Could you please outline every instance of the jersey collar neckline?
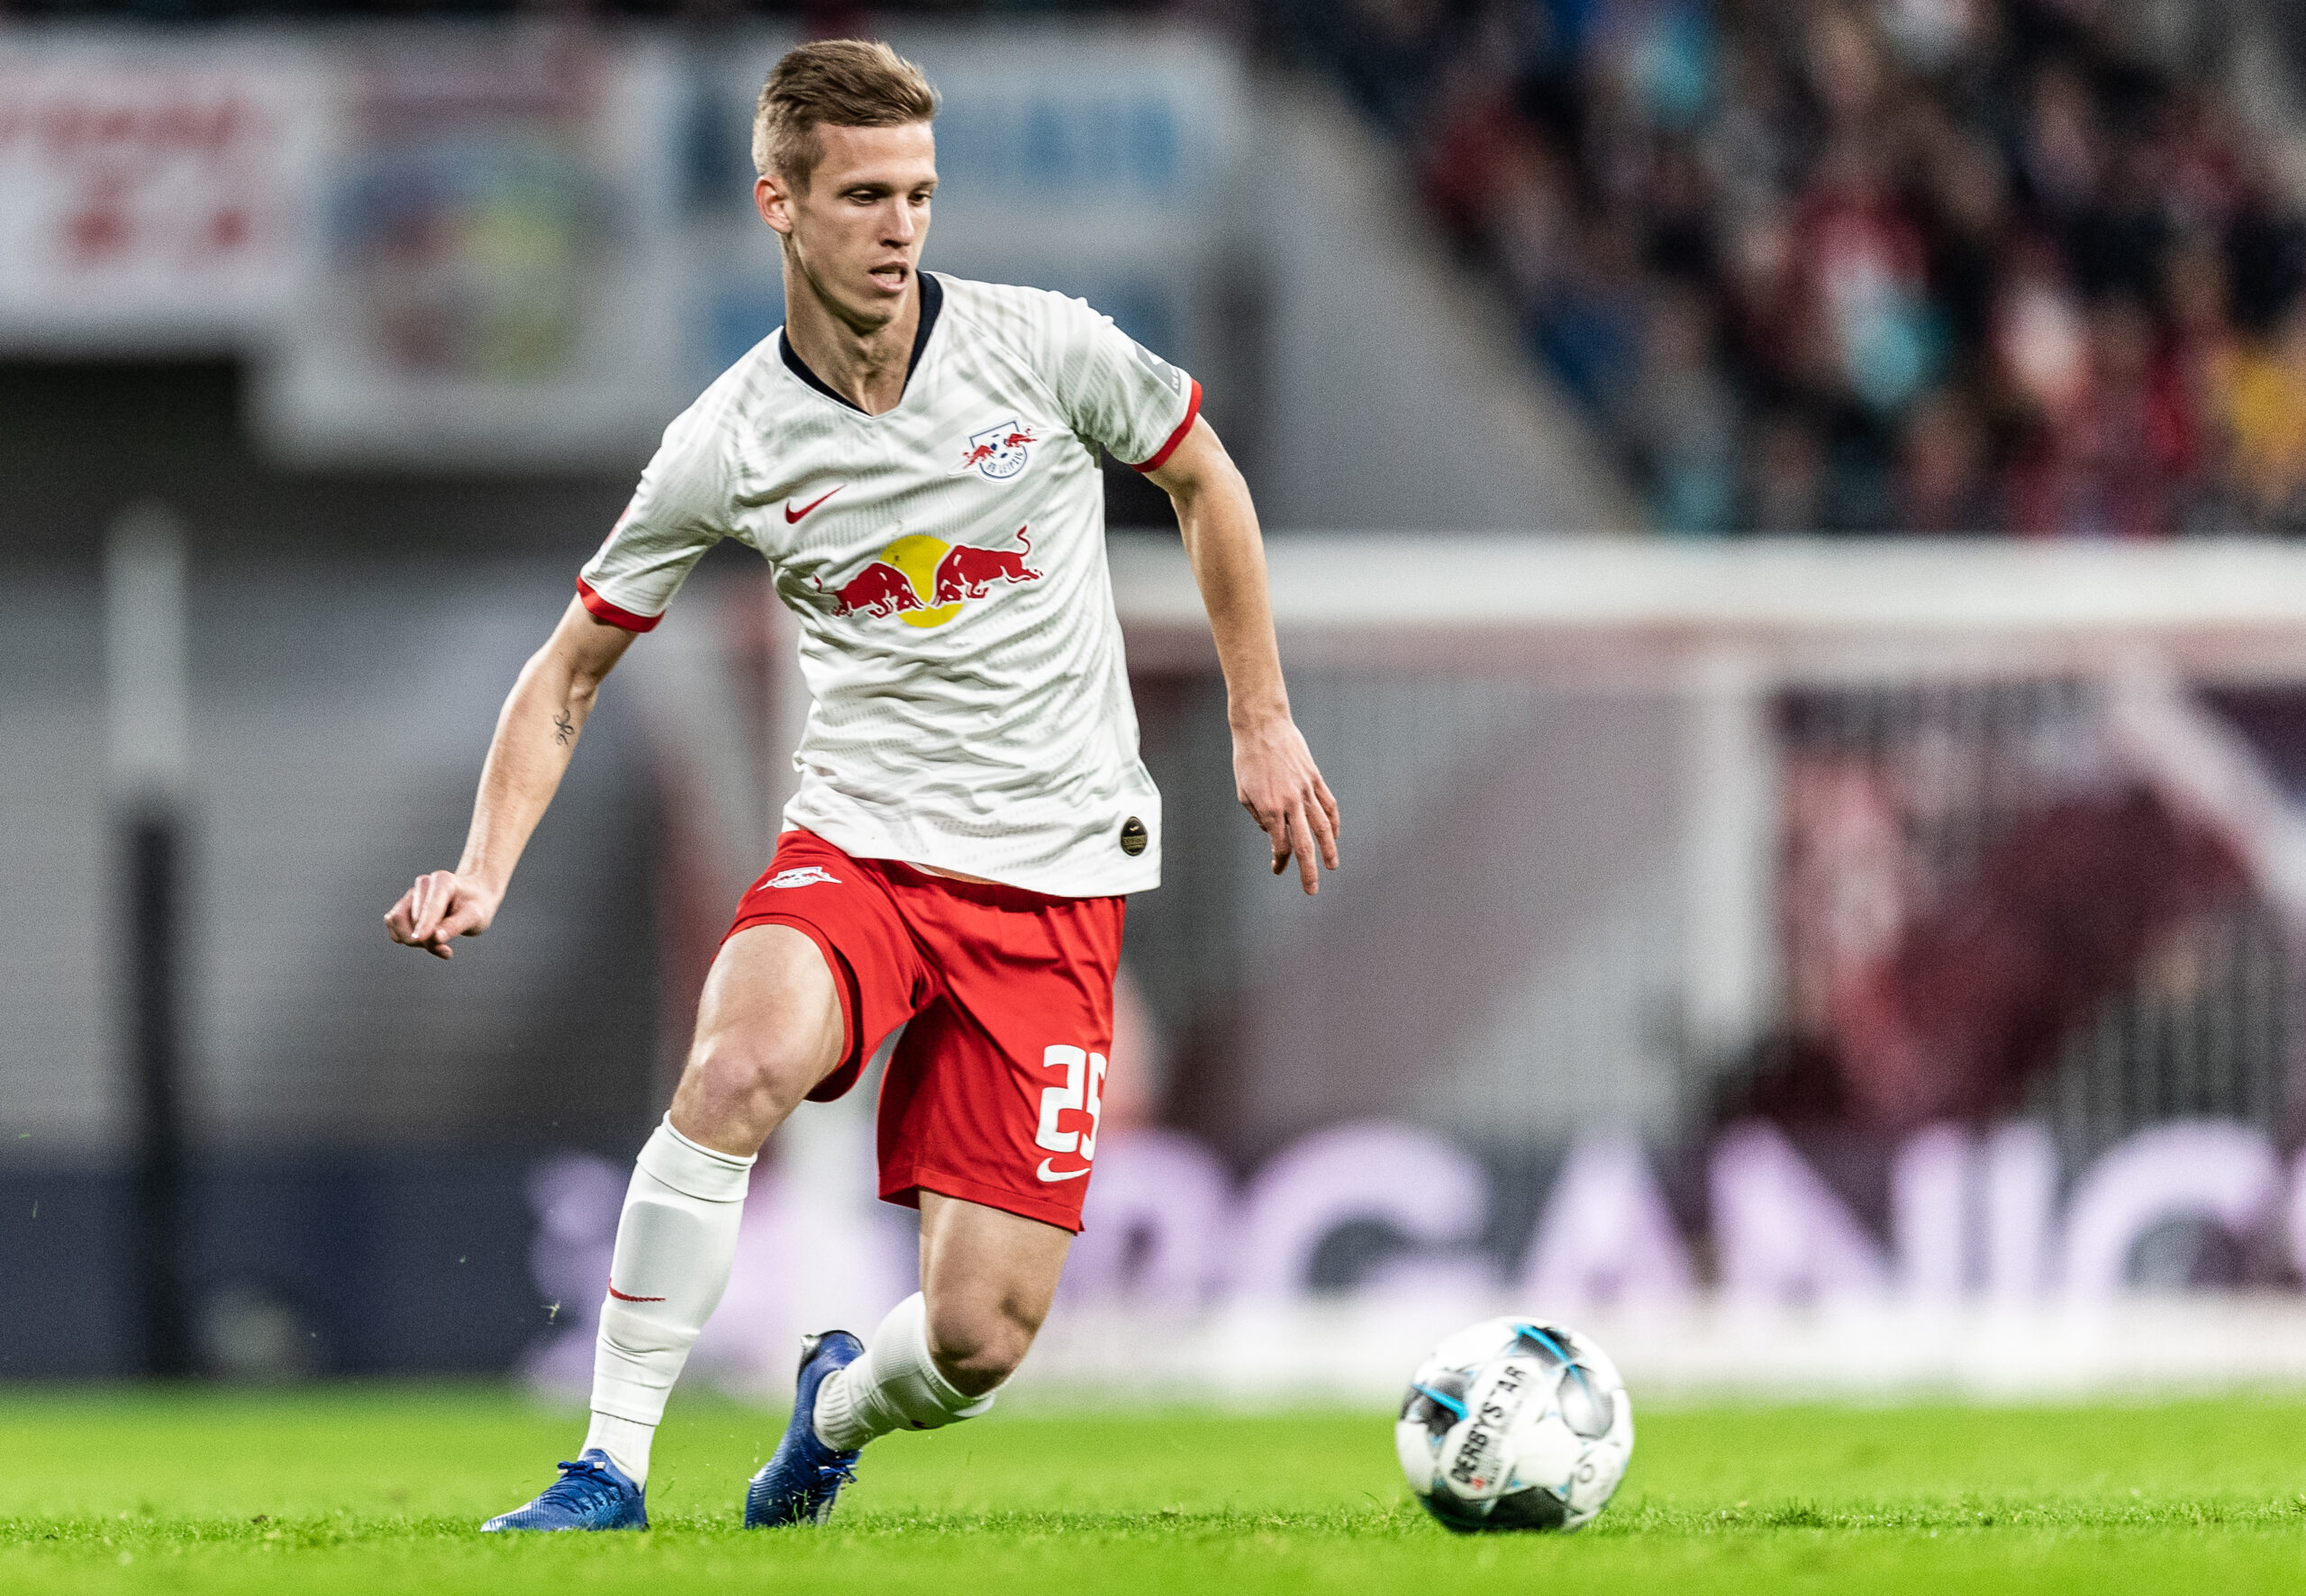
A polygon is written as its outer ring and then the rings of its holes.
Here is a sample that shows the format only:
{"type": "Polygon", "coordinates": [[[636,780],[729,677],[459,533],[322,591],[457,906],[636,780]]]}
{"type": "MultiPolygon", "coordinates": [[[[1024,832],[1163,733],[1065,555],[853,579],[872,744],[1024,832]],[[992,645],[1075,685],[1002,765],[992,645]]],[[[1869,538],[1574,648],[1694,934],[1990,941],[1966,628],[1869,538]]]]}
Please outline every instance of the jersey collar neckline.
{"type": "MultiPolygon", "coordinates": [[[[919,320],[908,362],[904,389],[889,414],[901,406],[911,392],[911,382],[922,359],[942,306],[943,289],[937,277],[925,271],[915,273],[921,301],[919,320]]],[[[867,413],[852,401],[831,387],[797,354],[782,327],[777,333],[779,351],[785,367],[808,387],[861,416],[867,413]]]]}

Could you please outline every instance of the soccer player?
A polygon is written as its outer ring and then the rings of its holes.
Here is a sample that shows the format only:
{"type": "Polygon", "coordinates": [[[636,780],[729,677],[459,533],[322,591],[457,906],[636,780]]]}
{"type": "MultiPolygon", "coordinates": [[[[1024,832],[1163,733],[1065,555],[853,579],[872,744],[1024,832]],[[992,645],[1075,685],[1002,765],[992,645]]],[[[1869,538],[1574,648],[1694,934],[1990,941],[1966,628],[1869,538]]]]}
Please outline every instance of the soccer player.
{"type": "Polygon", "coordinates": [[[590,1428],[579,1455],[533,1502],[487,1522],[487,1530],[643,1528],[650,1446],[671,1386],[730,1276],[749,1173],[762,1142],[803,1101],[839,1098],[873,1062],[886,1065],[877,1114],[881,1197],[921,1211],[921,1286],[864,1341],[840,1329],[804,1338],[791,1423],[746,1495],[749,1527],[824,1521],[864,1443],[896,1428],[935,1428],[985,1411],[1046,1318],[1092,1170],[1126,895],[1158,883],[1160,801],[1141,763],[1104,554],[1100,448],[1145,471],[1173,500],[1225,674],[1239,796],[1309,894],[1338,860],[1339,811],[1290,715],[1271,620],[1260,535],[1248,488],[1200,411],[1200,386],[1076,300],[921,272],[934,187],[933,91],[918,68],[879,43],[806,44],[785,56],[767,79],[755,118],[756,205],[781,244],[787,320],[676,418],[551,637],[523,669],[496,723],[461,862],[420,877],[385,917],[393,939],[442,957],[490,925],[611,668],[713,544],[732,537],[762,552],[801,628],[800,661],[814,701],[795,759],[801,779],[771,866],[744,895],[704,989],[692,1050],[668,1113],[640,1153],[622,1212],[599,1325],[590,1428]]]}

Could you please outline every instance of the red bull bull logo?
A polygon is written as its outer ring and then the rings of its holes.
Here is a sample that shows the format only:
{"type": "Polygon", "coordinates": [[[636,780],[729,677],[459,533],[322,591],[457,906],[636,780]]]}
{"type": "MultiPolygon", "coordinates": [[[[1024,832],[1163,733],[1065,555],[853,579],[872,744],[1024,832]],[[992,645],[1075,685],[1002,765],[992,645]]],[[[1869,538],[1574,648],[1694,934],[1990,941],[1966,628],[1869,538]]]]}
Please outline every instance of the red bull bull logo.
{"type": "Polygon", "coordinates": [[[988,597],[996,583],[1005,585],[1040,580],[1041,573],[1025,565],[1032,549],[1026,526],[1012,535],[1020,547],[1016,550],[952,544],[922,533],[898,538],[852,578],[830,591],[835,601],[834,616],[900,616],[909,626],[937,627],[949,621],[970,601],[988,597]]]}

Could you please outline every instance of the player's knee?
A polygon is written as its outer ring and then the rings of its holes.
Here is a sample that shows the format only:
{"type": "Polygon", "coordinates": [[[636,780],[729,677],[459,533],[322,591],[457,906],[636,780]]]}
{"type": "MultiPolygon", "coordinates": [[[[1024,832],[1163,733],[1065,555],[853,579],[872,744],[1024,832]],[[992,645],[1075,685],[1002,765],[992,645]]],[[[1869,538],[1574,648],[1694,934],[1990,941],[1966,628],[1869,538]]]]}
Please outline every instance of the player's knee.
{"type": "Polygon", "coordinates": [[[1003,1383],[1023,1360],[1039,1326],[1016,1312],[988,1301],[930,1305],[928,1336],[931,1354],[941,1374],[967,1396],[981,1395],[1003,1383]]]}
{"type": "Polygon", "coordinates": [[[701,1037],[692,1050],[677,1096],[686,1106],[715,1121],[740,1121],[766,1136],[804,1095],[810,1084],[807,1064],[796,1048],[780,1046],[777,1039],[725,1036],[701,1037]]]}

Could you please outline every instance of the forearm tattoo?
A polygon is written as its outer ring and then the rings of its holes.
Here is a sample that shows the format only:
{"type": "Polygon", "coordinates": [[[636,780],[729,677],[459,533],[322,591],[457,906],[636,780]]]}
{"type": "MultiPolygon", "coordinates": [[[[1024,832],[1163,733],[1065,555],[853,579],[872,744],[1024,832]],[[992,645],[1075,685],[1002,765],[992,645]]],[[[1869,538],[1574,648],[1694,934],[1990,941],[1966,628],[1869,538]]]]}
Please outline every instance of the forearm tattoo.
{"type": "Polygon", "coordinates": [[[564,710],[556,717],[554,723],[557,745],[567,747],[575,738],[576,731],[573,718],[564,710]]]}

